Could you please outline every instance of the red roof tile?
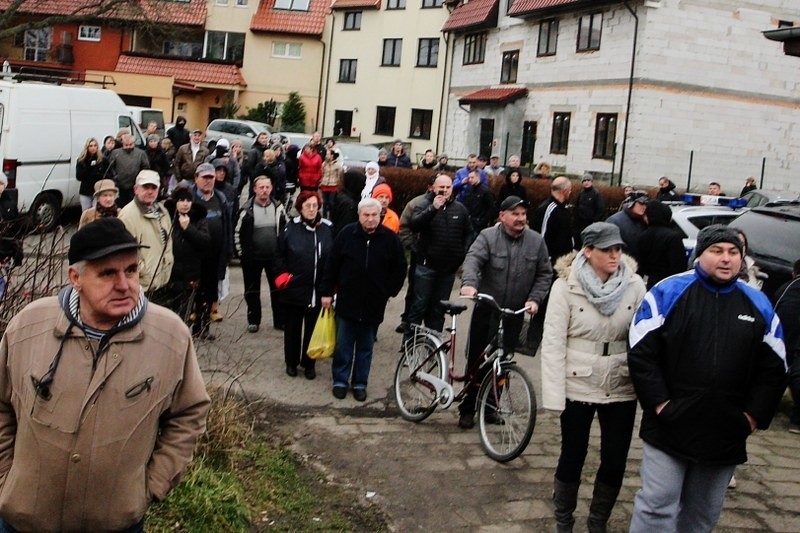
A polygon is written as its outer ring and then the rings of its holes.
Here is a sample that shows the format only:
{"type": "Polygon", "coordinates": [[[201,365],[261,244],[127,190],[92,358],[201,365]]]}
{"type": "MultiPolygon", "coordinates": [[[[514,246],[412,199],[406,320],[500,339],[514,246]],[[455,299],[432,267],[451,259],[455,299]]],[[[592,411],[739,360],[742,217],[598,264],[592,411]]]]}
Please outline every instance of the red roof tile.
{"type": "Polygon", "coordinates": [[[355,8],[359,7],[362,8],[369,8],[380,9],[381,5],[381,0],[334,0],[330,8],[335,10],[338,9],[355,8]]]}
{"type": "Polygon", "coordinates": [[[165,76],[174,77],[176,81],[213,84],[247,86],[239,68],[235,65],[222,64],[184,60],[144,57],[129,55],[121,55],[115,69],[116,72],[165,76]]]}
{"type": "Polygon", "coordinates": [[[323,32],[329,0],[310,0],[309,11],[282,10],[274,8],[275,0],[261,0],[258,10],[252,19],[250,29],[256,31],[321,36],[323,32]]]}
{"type": "Polygon", "coordinates": [[[449,16],[441,31],[456,31],[469,29],[484,25],[495,25],[497,20],[499,0],[471,0],[466,3],[462,3],[457,6],[449,16]]]}
{"type": "Polygon", "coordinates": [[[525,96],[528,90],[524,88],[484,88],[459,98],[459,104],[463,105],[474,104],[506,104],[525,96]]]}
{"type": "MultiPolygon", "coordinates": [[[[119,3],[109,6],[109,2],[101,0],[23,0],[19,6],[15,8],[17,13],[48,16],[56,15],[61,16],[80,16],[105,20],[138,21],[148,20],[152,22],[194,26],[204,26],[207,14],[206,0],[171,1],[165,0],[141,0],[137,2],[131,2],[119,3]]],[[[7,10],[14,4],[14,0],[0,0],[0,10],[7,10]]]]}
{"type": "Polygon", "coordinates": [[[612,2],[599,0],[515,0],[509,12],[510,15],[532,15],[540,11],[565,11],[575,7],[598,7],[603,4],[613,3],[612,2]]]}

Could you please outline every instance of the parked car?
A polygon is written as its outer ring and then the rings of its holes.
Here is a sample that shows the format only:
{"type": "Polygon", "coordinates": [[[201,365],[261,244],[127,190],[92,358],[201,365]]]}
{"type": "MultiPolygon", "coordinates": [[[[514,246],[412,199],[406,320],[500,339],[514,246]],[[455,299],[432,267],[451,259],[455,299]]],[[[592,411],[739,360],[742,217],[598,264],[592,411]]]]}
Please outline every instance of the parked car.
{"type": "Polygon", "coordinates": [[[672,213],[672,220],[671,227],[679,232],[682,237],[687,256],[690,257],[696,245],[697,234],[704,227],[714,224],[728,224],[741,215],[743,211],[727,207],[715,206],[671,205],[672,213]]]}
{"type": "Polygon", "coordinates": [[[247,148],[251,147],[254,140],[260,133],[264,132],[271,135],[272,131],[271,127],[267,124],[255,121],[234,119],[214,119],[208,126],[206,133],[206,141],[211,146],[215,145],[219,139],[224,138],[231,142],[238,139],[247,148]]]}
{"type": "Polygon", "coordinates": [[[292,144],[297,145],[300,149],[311,140],[312,136],[307,134],[291,132],[277,132],[281,137],[281,141],[284,145],[288,144],[292,144]]]}
{"type": "Polygon", "coordinates": [[[369,161],[377,161],[379,150],[376,146],[352,143],[338,143],[336,146],[339,150],[344,169],[353,168],[364,168],[369,161]]]}
{"type": "Polygon", "coordinates": [[[770,276],[763,284],[762,291],[771,298],[776,289],[791,278],[793,264],[800,256],[800,201],[781,204],[757,207],[749,210],[731,222],[730,226],[741,230],[747,235],[749,246],[748,253],[755,261],[760,270],[770,276]]]}
{"type": "Polygon", "coordinates": [[[746,208],[753,208],[768,205],[772,205],[791,202],[800,200],[797,194],[784,191],[780,191],[782,192],[757,189],[749,192],[741,198],[746,201],[746,208]]]}

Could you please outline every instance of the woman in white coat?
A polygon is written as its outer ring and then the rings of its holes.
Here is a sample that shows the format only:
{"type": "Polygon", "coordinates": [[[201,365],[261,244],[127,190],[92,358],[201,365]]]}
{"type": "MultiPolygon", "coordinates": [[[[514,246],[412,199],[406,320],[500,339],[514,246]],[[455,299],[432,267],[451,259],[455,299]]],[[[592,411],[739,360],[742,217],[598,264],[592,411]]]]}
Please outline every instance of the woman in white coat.
{"type": "Polygon", "coordinates": [[[552,288],[544,324],[542,347],[542,387],[544,408],[560,412],[562,438],[561,451],[554,479],[554,502],[557,531],[572,531],[577,497],[593,419],[597,412],[601,431],[601,457],[588,518],[589,532],[604,531],[622,484],[636,411],[636,398],[627,365],[626,341],[631,320],[646,291],[644,282],[636,273],[636,261],[622,253],[623,242],[618,227],[610,223],[599,222],[589,225],[581,234],[584,249],[558,259],[555,269],[559,276],[552,288]]]}

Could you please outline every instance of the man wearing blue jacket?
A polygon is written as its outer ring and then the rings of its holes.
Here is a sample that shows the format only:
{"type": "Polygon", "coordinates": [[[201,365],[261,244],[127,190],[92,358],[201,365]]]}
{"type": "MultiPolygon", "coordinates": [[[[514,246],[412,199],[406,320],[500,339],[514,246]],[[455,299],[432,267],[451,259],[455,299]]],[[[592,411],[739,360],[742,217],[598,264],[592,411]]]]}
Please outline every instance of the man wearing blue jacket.
{"type": "Polygon", "coordinates": [[[785,389],[787,380],[784,341],[780,322],[766,297],[737,279],[742,260],[742,244],[735,230],[722,225],[711,225],[700,231],[697,241],[698,260],[694,270],[667,278],[650,289],[635,316],[630,331],[628,360],[632,380],[643,411],[640,434],[644,442],[641,470],[642,486],[636,495],[630,532],[677,531],[712,531],[719,519],[727,486],[736,465],[747,461],[746,438],[757,428],[767,430],[785,389]]]}

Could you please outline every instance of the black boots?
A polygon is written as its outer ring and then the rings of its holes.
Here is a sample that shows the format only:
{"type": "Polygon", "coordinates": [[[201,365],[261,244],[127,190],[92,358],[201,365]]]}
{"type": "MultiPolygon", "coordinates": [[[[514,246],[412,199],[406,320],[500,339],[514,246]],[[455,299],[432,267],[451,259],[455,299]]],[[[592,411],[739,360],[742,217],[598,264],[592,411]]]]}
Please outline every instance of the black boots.
{"type": "Polygon", "coordinates": [[[614,487],[596,480],[594,485],[592,501],[590,505],[589,514],[587,522],[589,533],[605,533],[607,524],[619,493],[621,487],[614,487]]]}
{"type": "Polygon", "coordinates": [[[554,489],[553,494],[554,510],[554,514],[556,521],[556,529],[557,533],[571,533],[575,522],[573,514],[576,507],[578,490],[580,485],[580,481],[569,483],[562,482],[558,478],[554,478],[554,489]]]}

